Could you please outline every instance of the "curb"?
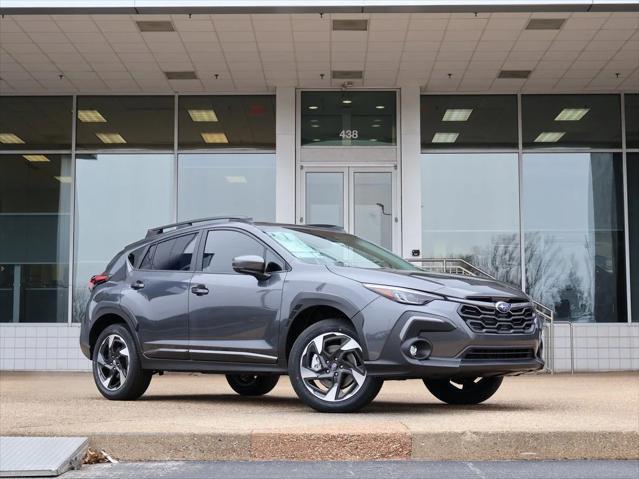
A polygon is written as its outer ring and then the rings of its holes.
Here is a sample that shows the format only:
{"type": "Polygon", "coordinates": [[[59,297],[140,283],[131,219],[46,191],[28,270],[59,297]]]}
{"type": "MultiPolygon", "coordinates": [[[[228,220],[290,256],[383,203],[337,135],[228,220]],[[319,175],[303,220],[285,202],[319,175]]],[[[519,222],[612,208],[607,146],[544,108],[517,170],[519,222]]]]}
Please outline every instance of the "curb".
{"type": "Polygon", "coordinates": [[[582,432],[561,431],[551,432],[490,432],[411,433],[404,429],[379,432],[330,431],[325,433],[317,431],[259,431],[241,434],[224,433],[220,434],[138,434],[132,433],[90,435],[90,447],[104,450],[121,461],[204,460],[395,460],[410,459],[433,460],[490,460],[631,459],[639,459],[639,432],[630,431],[626,432],[608,431],[582,432]]]}

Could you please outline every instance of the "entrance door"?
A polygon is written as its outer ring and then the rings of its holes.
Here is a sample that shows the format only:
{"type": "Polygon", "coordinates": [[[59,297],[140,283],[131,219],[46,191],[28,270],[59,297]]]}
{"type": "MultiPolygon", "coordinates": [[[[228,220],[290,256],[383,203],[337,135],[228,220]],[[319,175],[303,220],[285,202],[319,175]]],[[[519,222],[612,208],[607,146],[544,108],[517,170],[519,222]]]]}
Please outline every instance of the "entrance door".
{"type": "Polygon", "coordinates": [[[328,224],[341,226],[348,232],[359,236],[390,250],[398,249],[399,240],[396,204],[396,173],[394,167],[303,167],[302,172],[302,200],[300,222],[304,224],[328,224]]]}

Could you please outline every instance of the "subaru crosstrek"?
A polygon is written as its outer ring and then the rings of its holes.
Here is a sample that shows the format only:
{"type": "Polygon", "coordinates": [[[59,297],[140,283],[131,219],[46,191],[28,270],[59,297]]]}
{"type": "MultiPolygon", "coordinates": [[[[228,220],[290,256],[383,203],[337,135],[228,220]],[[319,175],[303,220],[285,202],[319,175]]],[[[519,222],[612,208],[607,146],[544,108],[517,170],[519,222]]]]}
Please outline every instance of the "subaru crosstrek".
{"type": "Polygon", "coordinates": [[[280,375],[288,375],[298,398],[314,409],[327,412],[346,412],[361,409],[376,397],[384,380],[420,378],[431,393],[448,404],[478,404],[495,394],[504,376],[534,371],[543,368],[540,320],[530,299],[523,292],[496,281],[467,276],[427,273],[386,250],[335,227],[256,223],[247,218],[215,217],[150,229],[144,239],[127,246],[113,258],[103,273],[90,278],[91,294],[80,340],[83,353],[92,360],[95,383],[101,394],[111,400],[133,400],[143,395],[155,373],[182,371],[225,374],[230,385],[239,395],[264,395],[275,387],[280,375]]]}

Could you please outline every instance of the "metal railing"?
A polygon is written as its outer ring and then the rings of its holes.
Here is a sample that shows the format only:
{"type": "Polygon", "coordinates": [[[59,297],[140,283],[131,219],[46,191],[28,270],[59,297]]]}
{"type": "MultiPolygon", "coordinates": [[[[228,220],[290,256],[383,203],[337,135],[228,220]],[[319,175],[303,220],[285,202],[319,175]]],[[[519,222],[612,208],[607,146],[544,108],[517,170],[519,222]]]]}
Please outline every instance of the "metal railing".
{"type": "MultiPolygon", "coordinates": [[[[461,258],[407,258],[406,260],[416,265],[426,271],[440,273],[465,275],[466,276],[481,277],[496,280],[495,276],[461,258]]],[[[554,313],[552,309],[537,301],[533,300],[536,313],[543,319],[544,325],[548,325],[548,344],[544,351],[544,357],[547,370],[554,374],[554,344],[555,340],[554,327],[555,326],[554,313]]],[[[573,369],[572,350],[572,324],[571,327],[571,373],[573,369]]]]}

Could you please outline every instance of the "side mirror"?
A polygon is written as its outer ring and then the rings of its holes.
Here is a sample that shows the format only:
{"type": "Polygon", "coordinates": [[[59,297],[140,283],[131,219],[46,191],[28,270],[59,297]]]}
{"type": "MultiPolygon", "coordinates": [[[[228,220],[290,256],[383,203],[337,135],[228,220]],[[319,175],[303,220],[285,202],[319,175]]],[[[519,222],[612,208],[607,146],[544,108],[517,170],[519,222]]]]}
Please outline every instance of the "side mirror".
{"type": "Polygon", "coordinates": [[[234,271],[243,274],[248,274],[254,276],[259,280],[267,279],[271,275],[265,272],[266,267],[264,258],[256,255],[246,255],[235,257],[232,262],[232,267],[234,271]]]}

